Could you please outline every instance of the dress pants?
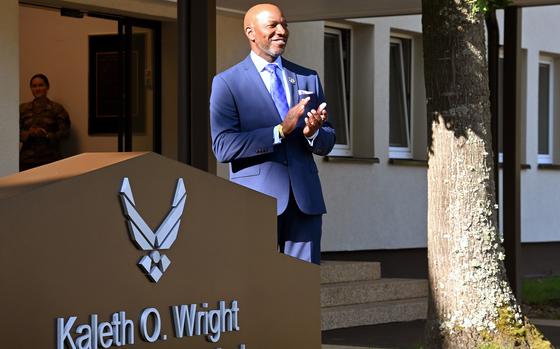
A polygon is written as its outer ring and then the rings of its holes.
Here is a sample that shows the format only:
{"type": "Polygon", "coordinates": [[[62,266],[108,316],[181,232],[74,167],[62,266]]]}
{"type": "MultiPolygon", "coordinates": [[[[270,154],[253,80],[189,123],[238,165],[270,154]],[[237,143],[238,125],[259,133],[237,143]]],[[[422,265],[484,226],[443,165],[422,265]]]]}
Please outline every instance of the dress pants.
{"type": "Polygon", "coordinates": [[[309,215],[300,211],[292,192],[290,192],[290,198],[286,209],[282,214],[278,216],[278,243],[280,252],[293,257],[320,265],[320,245],[322,225],[322,215],[309,215]]]}

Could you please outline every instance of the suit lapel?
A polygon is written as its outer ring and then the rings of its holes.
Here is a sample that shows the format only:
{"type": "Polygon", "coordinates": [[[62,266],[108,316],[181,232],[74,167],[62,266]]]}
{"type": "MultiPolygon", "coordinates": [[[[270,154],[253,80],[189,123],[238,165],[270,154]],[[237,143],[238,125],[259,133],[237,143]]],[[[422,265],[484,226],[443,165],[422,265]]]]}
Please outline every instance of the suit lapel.
{"type": "MultiPolygon", "coordinates": [[[[295,73],[288,68],[288,67],[284,66],[285,71],[288,82],[289,90],[290,95],[291,93],[291,103],[290,108],[294,106],[299,102],[298,97],[299,97],[297,93],[298,88],[297,87],[297,78],[295,73]]],[[[284,59],[283,62],[287,62],[284,59]]]]}
{"type": "MultiPolygon", "coordinates": [[[[290,92],[292,97],[291,100],[291,107],[295,106],[300,100],[298,92],[299,88],[298,82],[297,75],[293,70],[292,63],[287,60],[283,58],[282,59],[283,66],[286,73],[286,76],[288,80],[288,84],[290,87],[290,92]]],[[[298,121],[297,125],[301,127],[305,125],[304,118],[305,120],[306,115],[302,115],[298,121]]],[[[306,109],[305,114],[308,109],[306,109]]]]}
{"type": "Polygon", "coordinates": [[[277,119],[275,122],[279,121],[281,122],[282,120],[277,110],[273,100],[265,85],[250,56],[248,56],[244,61],[244,69],[251,86],[248,87],[250,92],[253,87],[258,95],[257,98],[259,98],[264,102],[266,106],[270,111],[267,115],[275,115],[277,119]]]}

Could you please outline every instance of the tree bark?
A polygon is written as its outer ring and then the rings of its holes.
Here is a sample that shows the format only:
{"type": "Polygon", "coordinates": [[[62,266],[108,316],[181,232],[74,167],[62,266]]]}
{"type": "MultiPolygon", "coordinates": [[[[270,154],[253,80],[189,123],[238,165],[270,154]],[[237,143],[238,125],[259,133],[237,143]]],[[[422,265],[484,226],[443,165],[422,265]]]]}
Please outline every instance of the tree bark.
{"type": "Polygon", "coordinates": [[[504,254],[497,227],[494,172],[492,156],[489,93],[484,24],[484,14],[473,9],[476,0],[423,0],[423,31],[425,76],[428,116],[431,121],[432,138],[430,144],[428,179],[428,246],[430,297],[426,335],[427,348],[509,348],[552,347],[523,316],[507,281],[503,262],[504,254]]]}

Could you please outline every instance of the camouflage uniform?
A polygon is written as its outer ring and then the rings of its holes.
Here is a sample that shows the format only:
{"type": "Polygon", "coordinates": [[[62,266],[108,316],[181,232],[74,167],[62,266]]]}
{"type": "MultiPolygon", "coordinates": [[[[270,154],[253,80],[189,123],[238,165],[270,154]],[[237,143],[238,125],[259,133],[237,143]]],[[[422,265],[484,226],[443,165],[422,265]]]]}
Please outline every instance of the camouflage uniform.
{"type": "Polygon", "coordinates": [[[68,137],[70,128],[70,120],[67,112],[62,105],[52,101],[45,97],[38,97],[31,102],[20,104],[20,141],[22,145],[20,151],[20,170],[24,170],[52,162],[61,159],[61,156],[59,144],[60,140],[68,137]],[[33,135],[29,132],[31,128],[40,128],[44,130],[46,134],[33,135]]]}

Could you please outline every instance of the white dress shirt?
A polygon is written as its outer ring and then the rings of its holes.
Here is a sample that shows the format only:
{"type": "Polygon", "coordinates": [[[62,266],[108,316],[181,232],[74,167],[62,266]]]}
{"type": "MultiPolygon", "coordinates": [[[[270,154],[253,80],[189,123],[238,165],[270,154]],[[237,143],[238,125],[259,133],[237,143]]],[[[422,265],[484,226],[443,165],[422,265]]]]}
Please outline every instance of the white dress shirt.
{"type": "MultiPolygon", "coordinates": [[[[265,69],[268,64],[274,64],[278,66],[282,74],[281,74],[283,86],[287,100],[288,106],[291,106],[292,97],[290,87],[289,87],[285,71],[283,67],[282,62],[281,56],[277,57],[277,58],[274,62],[270,63],[252,51],[251,50],[250,56],[258,71],[269,93],[271,92],[272,79],[272,74],[265,69]]],[[[281,115],[282,119],[285,115],[281,115]]]]}

